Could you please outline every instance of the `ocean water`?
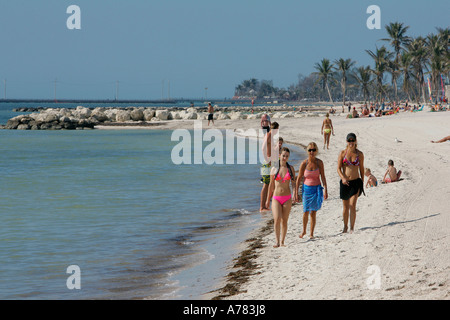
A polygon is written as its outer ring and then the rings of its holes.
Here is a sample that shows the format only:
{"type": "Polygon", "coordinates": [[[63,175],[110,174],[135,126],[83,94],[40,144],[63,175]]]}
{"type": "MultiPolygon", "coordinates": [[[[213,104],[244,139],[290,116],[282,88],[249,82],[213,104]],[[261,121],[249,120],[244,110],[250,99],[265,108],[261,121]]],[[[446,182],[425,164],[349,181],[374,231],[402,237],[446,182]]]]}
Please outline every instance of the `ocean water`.
{"type": "MultiPolygon", "coordinates": [[[[171,159],[171,151],[178,141],[171,141],[172,130],[106,130],[38,131],[0,130],[0,299],[196,299],[206,292],[216,289],[219,281],[229,272],[226,268],[237,253],[237,245],[268,216],[259,214],[259,164],[175,165],[171,159]],[[78,266],[80,289],[69,289],[68,280],[73,279],[69,266],[78,266]]],[[[1,116],[17,115],[6,106],[0,109],[1,116]]],[[[301,159],[301,154],[293,152],[291,163],[301,159]]]]}

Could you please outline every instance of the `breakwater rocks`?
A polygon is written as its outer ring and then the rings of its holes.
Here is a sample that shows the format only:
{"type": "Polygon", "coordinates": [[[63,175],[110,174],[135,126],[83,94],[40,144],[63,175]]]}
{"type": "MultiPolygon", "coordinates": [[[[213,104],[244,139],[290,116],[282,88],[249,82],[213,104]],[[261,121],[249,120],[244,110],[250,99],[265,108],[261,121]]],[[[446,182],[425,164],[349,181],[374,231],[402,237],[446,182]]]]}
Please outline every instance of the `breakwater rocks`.
{"type": "MultiPolygon", "coordinates": [[[[146,126],[162,124],[162,122],[169,120],[207,120],[208,115],[206,107],[191,107],[187,108],[173,107],[169,108],[159,107],[128,107],[122,108],[108,107],[88,108],[80,106],[76,108],[29,108],[13,109],[18,112],[31,112],[11,118],[3,128],[5,129],[32,130],[63,130],[92,129],[99,125],[109,125],[113,126],[124,125],[130,125],[134,126],[139,125],[146,126]]],[[[261,118],[262,113],[268,113],[273,119],[293,117],[316,116],[327,111],[322,111],[308,112],[302,111],[302,107],[283,106],[244,107],[234,106],[232,107],[223,107],[215,108],[214,117],[215,120],[228,120],[257,119],[261,118]]]]}

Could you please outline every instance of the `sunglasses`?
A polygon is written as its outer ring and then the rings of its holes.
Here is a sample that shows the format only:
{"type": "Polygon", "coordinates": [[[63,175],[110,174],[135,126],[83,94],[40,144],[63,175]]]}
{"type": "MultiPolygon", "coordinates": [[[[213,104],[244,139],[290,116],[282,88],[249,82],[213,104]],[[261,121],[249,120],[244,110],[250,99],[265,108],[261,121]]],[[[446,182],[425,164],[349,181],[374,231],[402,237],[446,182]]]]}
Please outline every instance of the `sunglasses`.
{"type": "Polygon", "coordinates": [[[318,150],[316,149],[308,149],[308,152],[315,152],[318,150]]]}
{"type": "Polygon", "coordinates": [[[351,139],[347,140],[347,142],[355,142],[355,140],[354,139],[351,139]]]}

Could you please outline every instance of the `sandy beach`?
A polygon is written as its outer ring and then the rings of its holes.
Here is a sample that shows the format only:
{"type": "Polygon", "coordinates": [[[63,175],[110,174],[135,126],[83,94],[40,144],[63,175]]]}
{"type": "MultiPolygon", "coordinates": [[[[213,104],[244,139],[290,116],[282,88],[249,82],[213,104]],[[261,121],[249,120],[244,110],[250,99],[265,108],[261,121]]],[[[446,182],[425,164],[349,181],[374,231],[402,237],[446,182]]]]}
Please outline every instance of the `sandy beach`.
{"type": "MultiPolygon", "coordinates": [[[[450,177],[449,172],[450,142],[436,144],[429,142],[449,135],[450,112],[430,112],[425,108],[420,112],[401,112],[394,115],[372,118],[347,119],[342,115],[332,115],[335,136],[331,137],[329,150],[323,150],[323,137],[319,134],[324,116],[296,118],[272,119],[280,124],[280,134],[287,144],[306,145],[313,140],[321,149],[317,157],[324,161],[329,196],[318,213],[314,239],[299,238],[302,225],[302,204],[295,205],[291,211],[285,247],[273,248],[274,236],[270,229],[260,233],[259,242],[248,251],[257,256],[252,262],[256,267],[246,272],[251,274],[243,284],[229,279],[228,284],[235,285],[239,293],[220,298],[245,300],[316,299],[450,299],[450,293],[450,208],[450,177]],[[365,164],[379,181],[378,187],[365,188],[365,194],[358,199],[356,225],[354,234],[343,234],[342,202],[339,198],[339,177],[337,173],[338,152],[346,147],[345,137],[351,131],[358,136],[358,149],[365,154],[365,164]],[[380,184],[387,167],[387,161],[394,160],[395,167],[403,172],[400,181],[388,184],[380,184]]],[[[242,129],[259,128],[260,119],[252,120],[219,120],[215,122],[214,129],[242,129]]],[[[169,121],[157,129],[192,128],[192,121],[169,121]]],[[[203,121],[203,129],[208,128],[207,121],[203,121]]],[[[230,272],[237,272],[240,268],[230,268],[230,272]]],[[[265,214],[269,224],[271,215],[265,214]]],[[[221,292],[214,292],[215,297],[220,296],[221,292]]]]}
{"type": "MultiPolygon", "coordinates": [[[[331,137],[330,150],[320,150],[318,157],[324,161],[329,197],[317,214],[316,239],[300,238],[302,210],[301,204],[294,206],[291,212],[285,248],[273,248],[274,238],[273,232],[262,237],[262,248],[253,250],[259,255],[254,262],[258,266],[246,283],[241,286],[239,294],[227,298],[232,299],[388,299],[450,299],[450,257],[449,253],[450,235],[450,185],[448,164],[450,153],[450,142],[435,144],[429,142],[448,135],[449,112],[432,113],[424,111],[416,113],[404,113],[378,118],[347,119],[341,116],[331,116],[336,135],[331,137]],[[389,159],[394,160],[396,168],[403,171],[401,181],[365,189],[366,196],[362,195],[358,200],[356,225],[354,234],[342,234],[342,202],[339,198],[339,178],[337,172],[338,152],[345,147],[345,137],[351,131],[358,136],[358,148],[365,154],[365,164],[381,182],[389,159]]],[[[279,119],[280,133],[287,143],[299,143],[304,145],[313,140],[323,148],[323,139],[320,133],[323,117],[294,119],[279,119]]],[[[247,128],[258,124],[244,121],[232,124],[240,128],[247,128]]]]}

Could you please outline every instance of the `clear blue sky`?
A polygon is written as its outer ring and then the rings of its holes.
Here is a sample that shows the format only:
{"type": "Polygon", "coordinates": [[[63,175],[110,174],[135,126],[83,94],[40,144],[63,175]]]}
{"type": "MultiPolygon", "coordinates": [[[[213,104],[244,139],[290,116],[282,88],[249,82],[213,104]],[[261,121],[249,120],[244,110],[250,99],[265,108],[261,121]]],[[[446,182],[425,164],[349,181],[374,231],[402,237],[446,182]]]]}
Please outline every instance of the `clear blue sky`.
{"type": "Polygon", "coordinates": [[[206,86],[208,98],[231,98],[237,85],[246,79],[273,80],[274,86],[285,87],[297,82],[299,72],[306,75],[314,71],[313,65],[322,59],[353,58],[359,66],[372,63],[364,49],[374,49],[384,43],[378,40],[387,36],[383,27],[390,22],[398,21],[410,26],[408,35],[415,36],[436,32],[436,27],[449,27],[450,2],[446,0],[341,0],[317,0],[313,1],[293,0],[108,0],[44,0],[40,1],[18,0],[0,0],[0,98],[4,97],[4,78],[7,85],[7,98],[53,98],[55,78],[58,98],[103,99],[114,99],[116,92],[116,81],[119,81],[119,99],[154,99],[167,98],[170,80],[170,97],[175,98],[200,98],[205,96],[206,86]],[[81,8],[81,30],[70,30],[66,27],[67,7],[74,4],[81,8]],[[381,9],[381,30],[369,30],[365,24],[370,15],[365,12],[369,5],[378,5],[381,9]]]}

